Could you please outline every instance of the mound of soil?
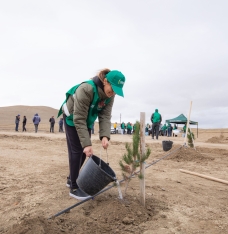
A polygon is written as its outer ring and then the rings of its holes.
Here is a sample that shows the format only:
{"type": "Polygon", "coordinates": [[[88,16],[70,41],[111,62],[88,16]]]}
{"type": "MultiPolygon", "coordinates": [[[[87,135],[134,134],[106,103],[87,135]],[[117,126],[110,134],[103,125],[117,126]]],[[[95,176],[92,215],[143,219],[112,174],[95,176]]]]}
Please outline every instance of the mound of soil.
{"type": "Polygon", "coordinates": [[[81,208],[75,207],[70,213],[66,213],[53,219],[46,219],[43,217],[37,217],[33,218],[25,217],[5,232],[7,233],[22,234],[34,234],[32,233],[40,234],[47,233],[51,234],[62,233],[104,233],[142,233],[144,230],[143,224],[148,221],[153,219],[160,211],[168,210],[167,204],[153,198],[148,198],[146,201],[146,207],[142,206],[137,198],[132,196],[128,196],[122,201],[114,197],[110,194],[106,195],[102,195],[83,204],[81,208]]]}
{"type": "Polygon", "coordinates": [[[211,148],[199,147],[198,150],[202,153],[200,154],[205,154],[210,155],[208,154],[213,155],[217,155],[217,158],[219,154],[221,157],[227,156],[228,158],[228,150],[224,149],[211,148]]]}
{"type": "Polygon", "coordinates": [[[223,137],[225,136],[221,135],[218,137],[214,137],[210,138],[205,142],[210,143],[228,143],[228,137],[223,137]]]}
{"type": "Polygon", "coordinates": [[[167,160],[174,160],[179,162],[186,161],[193,161],[198,162],[214,160],[214,158],[212,157],[208,157],[203,155],[199,149],[197,149],[186,147],[182,147],[182,148],[167,158],[167,160]]]}

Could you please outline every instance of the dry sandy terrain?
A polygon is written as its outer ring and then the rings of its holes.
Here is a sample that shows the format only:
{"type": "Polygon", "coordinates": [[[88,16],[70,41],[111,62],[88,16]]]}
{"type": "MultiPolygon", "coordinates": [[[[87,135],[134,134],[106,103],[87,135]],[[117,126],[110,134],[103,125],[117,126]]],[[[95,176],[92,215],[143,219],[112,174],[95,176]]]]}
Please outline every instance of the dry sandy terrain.
{"type": "MultiPolygon", "coordinates": [[[[146,207],[141,206],[139,200],[139,181],[137,177],[132,179],[124,201],[118,200],[118,191],[115,187],[87,202],[53,219],[48,218],[61,211],[77,203],[77,200],[69,196],[69,189],[65,186],[68,173],[68,160],[65,134],[57,132],[53,134],[48,132],[49,128],[48,119],[52,114],[53,108],[46,114],[46,119],[38,133],[34,133],[33,125],[28,126],[28,132],[14,132],[14,119],[7,120],[2,113],[0,107],[0,115],[4,123],[0,125],[0,233],[25,233],[29,234],[38,233],[141,233],[147,234],[152,233],[160,234],[173,233],[202,233],[221,234],[228,233],[228,185],[182,173],[178,169],[183,169],[207,175],[228,181],[228,129],[215,129],[199,130],[199,138],[195,140],[196,150],[183,147],[175,153],[146,169],[146,207]]],[[[151,155],[146,163],[148,164],[175,150],[183,145],[183,137],[160,137],[158,141],[146,135],[146,147],[151,148],[151,155]],[[162,140],[169,140],[174,142],[172,150],[167,153],[162,150],[162,140]]],[[[125,142],[132,142],[132,135],[112,135],[108,152],[109,162],[118,179],[122,179],[121,171],[118,163],[125,151],[125,142]]],[[[99,156],[101,150],[96,127],[96,131],[92,138],[95,154],[99,156]]],[[[106,156],[103,152],[102,157],[106,162],[106,156]]],[[[122,183],[121,187],[123,191],[126,184],[122,183]]]]}
{"type": "MultiPolygon", "coordinates": [[[[146,208],[142,207],[139,202],[139,179],[133,177],[124,202],[119,201],[117,187],[113,188],[91,200],[52,220],[48,220],[47,218],[78,202],[77,200],[69,197],[69,190],[65,185],[68,172],[67,147],[64,134],[57,133],[53,134],[47,133],[28,133],[0,132],[0,177],[1,181],[0,188],[1,203],[0,216],[0,233],[139,233],[227,233],[228,227],[227,217],[228,213],[228,185],[181,173],[180,168],[208,175],[228,181],[228,133],[224,130],[223,137],[211,138],[216,134],[211,133],[201,139],[196,140],[196,151],[188,148],[182,148],[176,153],[150,167],[146,171],[146,208]],[[217,143],[209,143],[207,139],[217,143]]],[[[121,173],[118,163],[125,150],[124,144],[131,141],[132,136],[113,135],[108,152],[110,165],[117,174],[118,179],[122,179],[121,173]]],[[[145,144],[153,150],[147,164],[161,157],[167,153],[162,150],[161,142],[166,137],[160,137],[159,141],[154,141],[147,135],[145,144]]],[[[100,144],[97,134],[92,136],[95,154],[99,156],[100,144]]],[[[173,150],[181,146],[183,142],[183,137],[171,138],[174,142],[173,150]]],[[[105,153],[102,157],[106,160],[105,153]]]]}

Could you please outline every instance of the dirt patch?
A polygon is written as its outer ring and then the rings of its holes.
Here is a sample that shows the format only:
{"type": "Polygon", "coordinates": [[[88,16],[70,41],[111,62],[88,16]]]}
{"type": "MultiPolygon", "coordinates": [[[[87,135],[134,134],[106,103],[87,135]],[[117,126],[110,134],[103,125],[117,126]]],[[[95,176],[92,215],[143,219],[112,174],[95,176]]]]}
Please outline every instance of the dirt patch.
{"type": "Polygon", "coordinates": [[[20,218],[18,223],[12,226],[6,233],[22,234],[45,233],[53,234],[66,232],[67,233],[121,233],[125,232],[138,233],[142,233],[143,229],[140,224],[151,220],[160,210],[164,211],[168,209],[167,205],[163,202],[152,198],[147,201],[149,205],[144,208],[136,197],[128,196],[122,201],[108,193],[108,196],[103,195],[98,197],[91,201],[89,201],[82,206],[82,212],[78,213],[76,217],[73,218],[67,213],[59,217],[52,219],[45,219],[42,217],[31,218],[24,216],[20,218]]]}
{"type": "Polygon", "coordinates": [[[110,143],[113,145],[121,145],[122,143],[123,142],[113,141],[110,143]]]}
{"type": "Polygon", "coordinates": [[[228,143],[228,137],[224,137],[223,135],[218,136],[220,137],[215,136],[211,138],[210,138],[205,142],[210,143],[222,143],[223,144],[224,143],[228,143]]]}
{"type": "MultiPolygon", "coordinates": [[[[155,233],[161,234],[166,233],[184,233],[188,234],[197,233],[225,233],[228,228],[227,221],[228,210],[227,206],[228,202],[227,194],[228,190],[226,185],[207,180],[180,173],[180,168],[227,180],[228,148],[224,149],[218,145],[205,143],[196,147],[196,150],[184,147],[175,154],[168,157],[169,161],[163,160],[146,169],[146,207],[142,207],[139,202],[140,194],[139,178],[135,177],[130,181],[125,204],[118,199],[118,191],[115,187],[98,196],[94,199],[74,208],[69,212],[50,220],[48,218],[61,211],[79,202],[79,201],[69,196],[69,189],[65,185],[69,170],[65,134],[50,134],[18,133],[0,134],[0,195],[1,199],[0,220],[0,233],[14,234],[21,233],[31,234],[36,233],[94,233],[138,233],[142,234],[155,233]]],[[[131,137],[125,135],[117,136],[112,136],[108,153],[108,160],[118,179],[122,180],[122,173],[119,166],[119,160],[126,151],[125,142],[131,142],[131,137]]],[[[149,161],[157,160],[170,152],[163,152],[161,140],[153,142],[151,138],[146,138],[146,144],[152,151],[149,161]]],[[[99,155],[101,150],[101,143],[98,135],[92,135],[94,153],[99,155]]],[[[181,146],[180,141],[173,139],[174,143],[172,151],[181,146]]],[[[102,155],[105,161],[107,156],[103,151],[102,155]]],[[[120,183],[123,192],[124,184],[120,183]]]]}
{"type": "Polygon", "coordinates": [[[218,155],[222,157],[227,156],[228,158],[228,150],[224,149],[210,148],[198,147],[198,149],[201,153],[202,154],[206,154],[211,155],[216,154],[218,157],[218,155]]]}
{"type": "Polygon", "coordinates": [[[197,149],[186,147],[182,147],[181,149],[174,153],[166,159],[169,160],[174,160],[178,162],[187,161],[199,162],[206,161],[210,161],[215,159],[212,157],[208,157],[202,154],[201,150],[197,148],[197,149]]]}
{"type": "Polygon", "coordinates": [[[60,138],[54,139],[50,137],[49,139],[49,137],[37,136],[24,136],[12,135],[0,134],[0,139],[9,139],[20,141],[24,141],[24,140],[33,142],[34,140],[43,141],[54,142],[52,141],[56,142],[58,141],[60,142],[64,142],[67,140],[64,138],[60,138]]]}

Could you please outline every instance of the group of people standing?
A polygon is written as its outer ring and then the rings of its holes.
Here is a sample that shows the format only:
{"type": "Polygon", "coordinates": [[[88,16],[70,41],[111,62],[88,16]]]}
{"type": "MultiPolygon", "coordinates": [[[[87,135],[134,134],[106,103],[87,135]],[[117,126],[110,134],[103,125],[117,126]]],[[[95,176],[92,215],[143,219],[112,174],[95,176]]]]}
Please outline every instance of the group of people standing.
{"type": "MultiPolygon", "coordinates": [[[[177,137],[177,135],[172,131],[178,129],[177,125],[175,123],[173,127],[170,123],[166,123],[163,125],[161,124],[162,120],[162,117],[158,110],[159,109],[155,109],[155,112],[151,115],[151,119],[152,125],[147,124],[145,128],[145,133],[146,135],[150,135],[151,133],[153,139],[156,137],[157,140],[159,136],[160,135],[169,137],[174,136],[172,137],[177,137]]],[[[134,123],[134,125],[129,122],[126,125],[123,121],[120,125],[121,130],[121,134],[130,134],[134,133],[135,125],[134,123]]],[[[113,125],[115,132],[116,134],[117,132],[117,123],[116,121],[113,125]]],[[[182,131],[185,133],[186,129],[186,124],[185,124],[182,131]]]]}
{"type": "MultiPolygon", "coordinates": [[[[55,119],[53,115],[49,120],[50,124],[50,132],[54,133],[54,131],[55,119]]],[[[63,118],[60,118],[59,123],[59,132],[64,132],[63,129],[63,118]]]]}
{"type": "Polygon", "coordinates": [[[123,121],[120,126],[121,128],[121,134],[127,134],[131,135],[132,133],[132,129],[134,133],[135,125],[132,125],[129,121],[126,125],[123,121]]]}
{"type": "Polygon", "coordinates": [[[131,135],[132,133],[133,131],[134,133],[134,125],[132,125],[129,121],[126,125],[123,121],[120,125],[121,131],[122,132],[118,132],[118,128],[117,123],[116,121],[113,125],[113,127],[115,131],[115,133],[127,134],[131,135]]]}
{"type": "Polygon", "coordinates": [[[173,133],[172,132],[177,129],[177,125],[175,123],[173,127],[170,123],[166,123],[168,124],[164,124],[161,129],[164,137],[165,136],[171,137],[173,135],[174,136],[178,136],[173,133]]]}
{"type": "MultiPolygon", "coordinates": [[[[173,127],[169,122],[164,124],[162,127],[161,122],[162,122],[162,118],[161,114],[158,111],[158,109],[155,109],[155,111],[151,116],[152,128],[151,132],[152,136],[152,139],[154,139],[154,135],[156,135],[156,139],[158,139],[159,131],[161,131],[161,135],[171,137],[171,136],[176,137],[178,136],[174,133],[173,134],[173,130],[177,130],[178,128],[176,124],[175,123],[173,127]]],[[[185,124],[182,130],[184,134],[182,135],[185,135],[186,131],[186,124],[185,124]]]]}
{"type": "MultiPolygon", "coordinates": [[[[32,119],[35,129],[35,133],[39,132],[38,131],[38,128],[39,124],[41,121],[41,119],[37,112],[32,119]]],[[[53,115],[49,120],[50,124],[50,132],[54,133],[54,131],[55,119],[53,115]]],[[[18,114],[15,119],[15,131],[19,132],[20,115],[21,114],[18,114]]],[[[23,117],[22,126],[22,132],[27,131],[26,127],[27,121],[27,120],[26,116],[23,117]]],[[[59,132],[64,132],[63,129],[63,118],[60,118],[59,123],[59,132]]]]}
{"type": "MultiPolygon", "coordinates": [[[[39,123],[41,120],[37,113],[36,113],[33,118],[33,122],[35,127],[35,132],[39,131],[38,130],[38,127],[39,123]]],[[[17,131],[18,133],[19,129],[18,131],[20,120],[20,114],[18,114],[15,119],[15,131],[17,131]]],[[[23,117],[22,125],[22,129],[23,133],[25,131],[27,131],[26,128],[27,120],[26,116],[23,117]]]]}
{"type": "MultiPolygon", "coordinates": [[[[20,115],[19,113],[16,117],[15,122],[16,127],[15,125],[15,131],[20,131],[18,130],[19,126],[20,119],[20,115]]],[[[26,126],[25,128],[27,121],[27,120],[26,116],[23,117],[22,126],[22,130],[23,132],[26,131],[26,126]]]]}

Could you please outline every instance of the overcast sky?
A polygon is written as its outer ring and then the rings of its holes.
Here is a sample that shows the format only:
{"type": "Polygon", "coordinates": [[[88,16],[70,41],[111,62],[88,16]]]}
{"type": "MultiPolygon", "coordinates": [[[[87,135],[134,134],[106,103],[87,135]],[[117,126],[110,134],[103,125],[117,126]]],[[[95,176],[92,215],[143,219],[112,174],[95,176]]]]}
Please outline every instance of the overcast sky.
{"type": "Polygon", "coordinates": [[[140,118],[140,112],[146,112],[146,122],[150,123],[150,116],[157,107],[164,120],[175,117],[182,113],[187,117],[191,99],[193,102],[191,116],[191,120],[198,121],[201,128],[228,128],[228,13],[228,1],[214,0],[165,0],[67,0],[38,0],[22,0],[6,1],[0,0],[0,106],[24,105],[39,106],[48,106],[59,109],[65,97],[65,92],[75,85],[94,76],[101,68],[109,68],[113,70],[119,70],[126,76],[126,83],[124,87],[125,98],[116,96],[112,116],[112,122],[120,122],[120,112],[124,122],[134,122],[140,118]]]}

